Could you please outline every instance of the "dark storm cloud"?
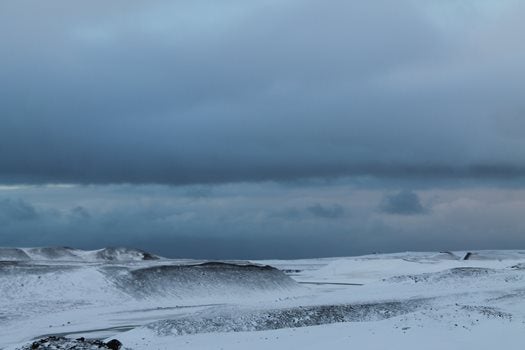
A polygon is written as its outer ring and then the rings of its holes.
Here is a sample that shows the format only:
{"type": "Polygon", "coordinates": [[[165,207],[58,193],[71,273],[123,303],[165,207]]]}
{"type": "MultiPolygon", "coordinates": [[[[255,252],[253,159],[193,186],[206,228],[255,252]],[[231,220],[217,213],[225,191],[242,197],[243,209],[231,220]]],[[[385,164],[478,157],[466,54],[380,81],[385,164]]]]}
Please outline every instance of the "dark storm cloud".
{"type": "Polygon", "coordinates": [[[458,9],[456,2],[392,1],[228,1],[219,3],[210,1],[93,1],[81,3],[59,0],[44,4],[26,1],[3,1],[0,5],[0,183],[154,183],[177,184],[272,180],[293,180],[312,177],[373,176],[378,178],[507,180],[525,177],[525,141],[521,119],[525,48],[522,35],[524,6],[508,1],[477,3],[472,1],[458,9]]]}
{"type": "Polygon", "coordinates": [[[428,210],[421,204],[419,197],[417,194],[411,191],[404,190],[396,194],[390,195],[386,195],[380,205],[380,210],[385,213],[389,214],[408,215],[414,215],[427,213],[428,210]]]}

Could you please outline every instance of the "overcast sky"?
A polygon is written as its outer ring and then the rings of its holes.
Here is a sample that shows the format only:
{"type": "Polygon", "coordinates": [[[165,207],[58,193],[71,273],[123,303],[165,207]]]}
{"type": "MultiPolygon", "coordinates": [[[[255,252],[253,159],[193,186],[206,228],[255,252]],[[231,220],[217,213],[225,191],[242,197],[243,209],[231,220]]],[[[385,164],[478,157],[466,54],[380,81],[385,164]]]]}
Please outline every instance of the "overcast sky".
{"type": "Polygon", "coordinates": [[[524,248],[525,170],[525,2],[517,0],[436,0],[312,1],[308,0],[222,1],[92,1],[88,2],[9,0],[0,2],[0,246],[68,245],[86,248],[115,245],[140,247],[170,256],[225,258],[326,256],[368,253],[376,251],[512,248],[524,248]]]}

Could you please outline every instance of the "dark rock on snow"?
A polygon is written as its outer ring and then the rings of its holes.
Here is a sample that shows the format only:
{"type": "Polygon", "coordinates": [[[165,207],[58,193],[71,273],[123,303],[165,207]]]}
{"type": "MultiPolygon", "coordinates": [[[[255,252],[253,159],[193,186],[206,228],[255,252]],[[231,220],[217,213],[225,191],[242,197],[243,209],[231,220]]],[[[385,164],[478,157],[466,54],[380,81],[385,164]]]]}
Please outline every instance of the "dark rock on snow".
{"type": "Polygon", "coordinates": [[[121,348],[122,344],[121,342],[116,339],[113,339],[106,343],[106,347],[113,350],[119,350],[121,348]]]}
{"type": "Polygon", "coordinates": [[[67,350],[71,349],[82,350],[105,349],[120,350],[123,344],[115,338],[106,343],[100,340],[88,340],[83,337],[75,339],[69,339],[64,337],[51,336],[35,341],[31,344],[17,349],[18,350],[67,350]]]}

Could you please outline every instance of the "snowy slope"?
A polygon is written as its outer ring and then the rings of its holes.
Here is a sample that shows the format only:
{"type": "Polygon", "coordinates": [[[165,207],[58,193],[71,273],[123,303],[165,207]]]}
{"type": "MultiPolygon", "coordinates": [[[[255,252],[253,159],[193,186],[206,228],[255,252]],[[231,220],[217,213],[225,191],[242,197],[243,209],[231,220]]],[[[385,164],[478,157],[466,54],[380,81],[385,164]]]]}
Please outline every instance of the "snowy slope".
{"type": "Polygon", "coordinates": [[[237,303],[250,303],[254,300],[271,300],[296,294],[302,290],[301,286],[282,272],[269,266],[243,262],[237,263],[158,259],[136,259],[137,255],[132,250],[115,252],[109,260],[106,255],[102,259],[98,253],[105,250],[89,252],[59,248],[33,249],[21,249],[33,258],[20,260],[10,252],[0,263],[0,347],[42,336],[56,334],[77,334],[99,337],[117,330],[127,329],[161,319],[220,304],[237,303]]]}
{"type": "MultiPolygon", "coordinates": [[[[503,346],[507,349],[522,349],[525,341],[525,251],[493,251],[434,253],[404,253],[341,258],[246,262],[210,262],[162,259],[136,259],[137,254],[119,254],[117,259],[100,258],[96,253],[75,251],[74,256],[83,258],[66,260],[62,254],[44,259],[20,259],[15,251],[4,252],[6,258],[0,264],[0,345],[12,350],[36,337],[54,334],[78,337],[118,338],[128,349],[286,349],[299,346],[305,349],[348,349],[350,345],[371,349],[398,348],[420,348],[423,340],[427,349],[463,349],[467,348],[490,349],[503,346]]],[[[33,257],[38,255],[27,247],[23,252],[33,252],[33,257]]]]}
{"type": "Polygon", "coordinates": [[[67,247],[49,247],[27,248],[4,248],[0,247],[0,261],[90,261],[132,261],[155,260],[161,258],[141,250],[126,248],[113,248],[113,247],[90,251],[86,251],[67,247]]]}

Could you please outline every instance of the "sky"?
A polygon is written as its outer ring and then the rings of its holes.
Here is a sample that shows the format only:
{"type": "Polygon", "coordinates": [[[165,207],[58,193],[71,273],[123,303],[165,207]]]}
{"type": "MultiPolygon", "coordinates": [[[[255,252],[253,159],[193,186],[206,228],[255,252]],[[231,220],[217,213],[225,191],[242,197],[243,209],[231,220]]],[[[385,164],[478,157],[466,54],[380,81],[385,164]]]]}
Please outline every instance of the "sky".
{"type": "Polygon", "coordinates": [[[0,2],[0,246],[69,246],[92,249],[109,245],[137,247],[171,257],[224,258],[299,258],[413,250],[525,249],[523,210],[525,206],[525,57],[525,3],[517,0],[433,0],[315,1],[311,0],[219,1],[92,1],[88,2],[9,0],[0,2]]]}

